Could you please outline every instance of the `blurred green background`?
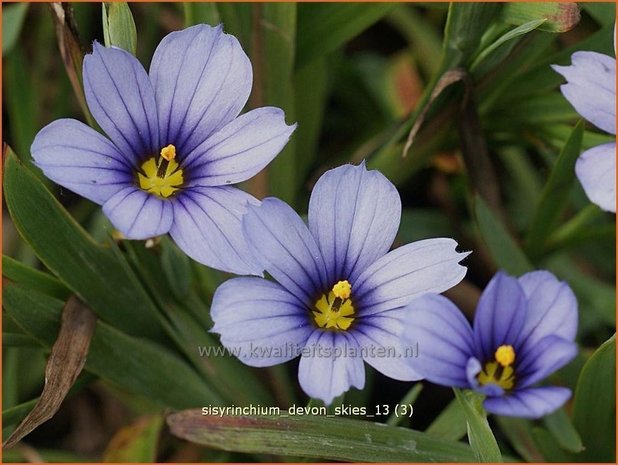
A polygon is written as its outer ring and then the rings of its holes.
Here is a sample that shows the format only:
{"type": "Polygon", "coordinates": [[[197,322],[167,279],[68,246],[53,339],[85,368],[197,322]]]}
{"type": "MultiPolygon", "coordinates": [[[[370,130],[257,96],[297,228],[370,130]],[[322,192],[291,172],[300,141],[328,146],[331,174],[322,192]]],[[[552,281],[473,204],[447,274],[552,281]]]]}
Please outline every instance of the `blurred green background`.
{"type": "Polygon", "coordinates": [[[391,418],[388,422],[426,432],[415,439],[426,455],[406,451],[404,437],[353,452],[338,454],[323,446],[315,456],[316,437],[343,434],[340,424],[297,425],[299,435],[313,433],[305,451],[251,443],[249,437],[235,442],[224,434],[203,447],[175,439],[162,424],[165,411],[214,404],[304,405],[307,401],[296,380],[296,361],[272,369],[254,370],[232,359],[205,360],[197,355],[197,345],[218,345],[211,333],[207,306],[217,285],[228,277],[190,261],[167,239],[143,242],[115,241],[109,224],[97,206],[46,180],[30,162],[29,148],[37,131],[56,118],[71,117],[87,122],[90,117],[81,102],[79,62],[94,40],[129,47],[147,68],[156,45],[166,33],[197,23],[224,24],[225,31],[237,35],[254,66],[254,89],[247,108],[273,104],[286,110],[286,121],[300,124],[288,146],[264,172],[242,186],[258,197],[277,195],[305,214],[312,185],[325,170],[343,163],[367,160],[369,167],[381,170],[399,189],[405,209],[397,244],[432,237],[455,237],[463,250],[472,250],[465,281],[447,294],[471,317],[480,292],[497,268],[518,275],[534,268],[549,269],[572,286],[580,304],[579,357],[550,380],[577,390],[576,396],[564,409],[540,422],[489,418],[501,450],[507,457],[530,461],[615,461],[615,356],[613,339],[601,346],[615,331],[615,217],[590,204],[571,170],[579,151],[612,140],[592,126],[576,125],[579,117],[557,88],[563,79],[548,65],[569,63],[574,50],[593,50],[613,56],[614,3],[559,4],[337,3],[300,4],[286,3],[141,3],[121,4],[75,3],[64,5],[4,3],[3,10],[3,137],[4,173],[3,240],[3,439],[25,416],[42,390],[46,357],[57,335],[61,309],[69,294],[77,294],[100,317],[85,369],[58,413],[13,449],[4,451],[4,461],[155,461],[254,461],[309,457],[327,459],[412,461],[444,458],[441,443],[424,442],[428,436],[449,445],[466,437],[466,420],[450,390],[424,383],[422,388],[390,380],[368,368],[367,388],[346,394],[344,402],[353,405],[396,404],[406,398],[416,409],[411,421],[391,418]],[[419,127],[406,154],[404,148],[411,128],[419,127]],[[395,455],[375,455],[387,444],[395,455]],[[455,75],[460,76],[447,86],[443,77],[455,75]]]}

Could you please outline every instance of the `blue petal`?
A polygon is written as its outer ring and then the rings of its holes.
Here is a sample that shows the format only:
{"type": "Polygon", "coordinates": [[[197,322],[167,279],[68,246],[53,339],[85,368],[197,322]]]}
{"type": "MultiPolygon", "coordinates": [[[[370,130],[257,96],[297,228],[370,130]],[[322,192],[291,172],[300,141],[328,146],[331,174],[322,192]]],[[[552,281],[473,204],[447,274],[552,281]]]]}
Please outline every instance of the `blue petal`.
{"type": "Polygon", "coordinates": [[[190,175],[190,181],[192,185],[213,186],[233,184],[247,180],[263,169],[285,146],[297,125],[287,126],[285,122],[285,116],[282,110],[272,107],[264,107],[249,112],[237,118],[222,128],[193,150],[186,158],[183,163],[183,167],[190,175]]]}
{"type": "Polygon", "coordinates": [[[161,42],[154,53],[149,72],[156,96],[162,145],[175,144],[181,159],[212,134],[235,118],[247,102],[252,87],[252,74],[251,63],[235,37],[224,33],[221,26],[215,27],[202,24],[168,34],[161,42]]]}
{"type": "Polygon", "coordinates": [[[616,213],[616,143],[610,143],[597,146],[590,149],[581,154],[576,163],[575,170],[578,178],[590,201],[602,208],[603,210],[616,213]]]}
{"type": "Polygon", "coordinates": [[[552,273],[545,271],[534,271],[523,275],[519,279],[519,283],[525,293],[528,303],[528,309],[524,326],[522,330],[520,343],[533,346],[548,335],[555,335],[569,341],[573,341],[577,332],[578,318],[576,298],[567,283],[558,280],[552,273]]]}
{"type": "Polygon", "coordinates": [[[406,308],[406,314],[403,333],[407,346],[418,345],[418,357],[414,357],[407,360],[408,364],[420,375],[434,383],[446,386],[469,387],[465,371],[468,360],[473,355],[473,334],[470,325],[461,312],[451,301],[441,295],[433,294],[427,294],[411,302],[406,308]]]}
{"type": "Polygon", "coordinates": [[[133,183],[133,176],[128,163],[109,140],[81,122],[70,119],[61,119],[53,122],[42,129],[36,136],[31,148],[31,152],[36,165],[40,168],[48,178],[74,192],[98,204],[102,204],[119,191],[133,183]]]}
{"type": "Polygon", "coordinates": [[[359,307],[359,312],[362,316],[366,316],[404,306],[413,300],[427,293],[440,293],[452,287],[461,281],[466,274],[467,268],[458,264],[469,254],[456,252],[457,243],[451,239],[442,238],[418,241],[398,248],[388,253],[366,268],[355,282],[352,282],[353,296],[359,307]]]}
{"type": "Polygon", "coordinates": [[[237,274],[251,274],[261,276],[263,270],[256,262],[242,233],[241,220],[249,204],[258,204],[255,198],[239,189],[226,187],[194,187],[178,194],[174,200],[174,221],[170,233],[177,244],[185,253],[198,262],[216,269],[237,274]]]}
{"type": "Polygon", "coordinates": [[[503,272],[498,272],[492,279],[483,292],[480,299],[475,313],[474,324],[474,337],[477,356],[481,361],[493,360],[496,349],[503,344],[507,344],[515,346],[526,319],[527,307],[525,294],[517,279],[507,275],[503,272]]]}
{"type": "Polygon", "coordinates": [[[487,411],[495,414],[516,417],[532,419],[536,419],[552,413],[563,405],[571,397],[571,392],[569,389],[560,387],[541,387],[528,389],[499,397],[490,397],[486,398],[483,404],[487,411]]]}
{"type": "Polygon", "coordinates": [[[147,193],[133,186],[124,188],[114,195],[103,204],[103,210],[113,225],[129,239],[145,239],[168,233],[173,220],[173,208],[170,201],[147,193]]]}
{"type": "Polygon", "coordinates": [[[595,52],[585,51],[580,51],[572,54],[572,66],[553,66],[553,69],[562,75],[567,79],[567,83],[561,86],[562,93],[573,106],[579,114],[598,127],[612,134],[616,134],[616,109],[615,105],[616,95],[616,60],[612,57],[595,52]]]}
{"type": "Polygon", "coordinates": [[[518,388],[522,388],[534,385],[559,369],[574,359],[577,354],[577,348],[576,344],[572,342],[555,335],[549,335],[540,340],[533,346],[527,346],[526,351],[521,354],[520,358],[516,363],[516,379],[518,388]]]}
{"type": "Polygon", "coordinates": [[[308,340],[299,365],[299,382],[305,393],[311,397],[322,400],[326,405],[330,405],[335,398],[352,388],[363,389],[365,381],[365,374],[363,362],[358,344],[348,333],[344,333],[329,331],[315,330],[308,340]],[[350,356],[357,353],[359,356],[350,356]]]}
{"type": "Polygon", "coordinates": [[[243,219],[243,228],[244,234],[262,267],[276,280],[308,306],[312,306],[321,293],[328,289],[325,281],[326,273],[323,259],[318,247],[306,226],[296,212],[281,200],[274,198],[267,198],[258,206],[251,206],[243,219]]]}
{"type": "Polygon", "coordinates": [[[363,359],[376,370],[391,378],[404,381],[412,381],[422,379],[421,375],[414,370],[409,362],[416,352],[414,344],[407,344],[403,337],[403,321],[405,314],[404,307],[365,318],[357,319],[352,333],[359,345],[363,350],[363,359]]]}
{"type": "Polygon", "coordinates": [[[401,201],[395,186],[376,170],[367,171],[363,162],[360,166],[346,165],[331,170],[322,175],[316,184],[312,192],[309,205],[308,218],[309,227],[321,250],[329,273],[329,281],[333,283],[341,279],[353,281],[371,264],[389,250],[398,230],[401,214],[401,201]]]}
{"type": "Polygon", "coordinates": [[[133,55],[119,48],[107,48],[95,42],[93,48],[93,54],[84,56],[83,69],[84,92],[90,111],[98,123],[118,148],[120,152],[136,166],[142,158],[160,151],[157,114],[153,87],[143,67],[133,55]]]}
{"type": "Polygon", "coordinates": [[[247,365],[259,367],[270,366],[286,362],[298,356],[314,328],[310,321],[308,311],[300,306],[296,298],[279,285],[261,278],[243,277],[229,280],[219,286],[213,298],[211,309],[211,316],[215,324],[212,331],[220,334],[222,344],[247,365]]]}

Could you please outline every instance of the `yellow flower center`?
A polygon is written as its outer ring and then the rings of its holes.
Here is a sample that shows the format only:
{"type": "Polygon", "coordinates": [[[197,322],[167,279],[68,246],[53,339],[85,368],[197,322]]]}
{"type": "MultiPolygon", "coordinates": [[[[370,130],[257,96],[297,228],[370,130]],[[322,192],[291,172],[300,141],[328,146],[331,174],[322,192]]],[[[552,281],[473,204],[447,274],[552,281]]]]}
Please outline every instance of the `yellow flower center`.
{"type": "Polygon", "coordinates": [[[162,148],[158,160],[154,157],[150,158],[141,165],[141,172],[138,172],[139,187],[147,192],[166,199],[180,189],[184,182],[183,171],[179,168],[179,164],[175,161],[176,155],[176,151],[175,146],[171,144],[162,148]]]}
{"type": "Polygon", "coordinates": [[[354,320],[355,309],[350,298],[351,294],[351,284],[346,280],[335,284],[330,292],[321,296],[315,303],[315,309],[312,313],[317,326],[325,329],[348,330],[354,320]]]}
{"type": "Polygon", "coordinates": [[[482,386],[490,383],[498,385],[505,390],[509,390],[513,388],[515,381],[515,375],[513,366],[516,356],[514,349],[511,345],[501,345],[496,351],[494,355],[495,361],[486,363],[482,371],[478,374],[477,379],[482,386]]]}

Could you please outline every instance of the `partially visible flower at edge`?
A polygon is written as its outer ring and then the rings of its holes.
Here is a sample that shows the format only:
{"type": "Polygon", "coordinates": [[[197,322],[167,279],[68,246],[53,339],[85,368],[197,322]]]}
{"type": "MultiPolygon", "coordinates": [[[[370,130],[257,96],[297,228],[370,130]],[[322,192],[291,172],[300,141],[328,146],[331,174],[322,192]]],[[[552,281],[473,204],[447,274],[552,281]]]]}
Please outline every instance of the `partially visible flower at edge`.
{"type": "Polygon", "coordinates": [[[100,205],[112,224],[129,239],[142,239],[169,233],[180,248],[197,261],[214,268],[239,274],[262,274],[262,269],[255,262],[241,232],[241,218],[248,204],[258,204],[257,200],[241,190],[230,186],[248,179],[260,171],[282,150],[297,125],[286,126],[282,109],[271,107],[259,108],[238,116],[248,99],[252,85],[251,63],[234,36],[223,33],[222,26],[197,25],[165,36],[154,53],[148,74],[136,58],[122,49],[103,47],[95,41],[92,54],[84,58],[83,69],[84,91],[90,111],[109,139],[79,121],[68,119],[55,120],[37,134],[31,149],[35,163],[48,178],[100,205]]]}
{"type": "MultiPolygon", "coordinates": [[[[600,53],[587,51],[578,51],[571,56],[572,66],[561,66],[553,65],[552,68],[566,78],[567,82],[560,87],[564,96],[581,116],[599,128],[611,134],[616,136],[616,59],[600,53]]],[[[599,145],[587,150],[578,159],[576,165],[576,173],[589,199],[604,210],[616,213],[616,142],[599,145]]]]}
{"type": "Polygon", "coordinates": [[[290,346],[317,349],[300,353],[299,381],[305,393],[328,404],[351,387],[364,388],[365,374],[363,360],[385,375],[398,380],[416,380],[421,377],[405,363],[401,338],[403,308],[411,299],[429,292],[443,292],[461,281],[467,269],[458,263],[469,254],[456,252],[456,241],[444,238],[418,241],[388,252],[398,231],[401,214],[401,201],[396,189],[379,171],[368,171],[363,164],[359,166],[345,165],[326,172],[315,185],[309,202],[308,227],[293,209],[278,199],[267,197],[260,206],[250,206],[243,220],[243,228],[247,240],[254,248],[257,259],[276,282],[258,278],[234,278],[221,285],[214,296],[210,313],[215,323],[212,331],[220,334],[223,345],[237,354],[244,363],[254,366],[272,366],[295,358],[299,353],[280,349],[290,346]],[[379,348],[397,349],[388,355],[379,348]],[[251,347],[264,349],[253,355],[251,347]],[[332,356],[318,356],[319,351],[332,356]]]}
{"type": "Polygon", "coordinates": [[[405,337],[408,342],[419,344],[419,356],[408,360],[413,369],[430,381],[444,386],[473,389],[485,395],[484,406],[487,411],[501,415],[535,419],[555,411],[569,399],[572,391],[563,387],[535,385],[572,360],[577,355],[577,347],[574,341],[577,329],[577,301],[569,286],[547,271],[535,271],[523,275],[518,279],[501,272],[497,273],[484,291],[477,306],[472,329],[461,311],[448,299],[439,295],[426,295],[410,303],[407,307],[405,337]]]}

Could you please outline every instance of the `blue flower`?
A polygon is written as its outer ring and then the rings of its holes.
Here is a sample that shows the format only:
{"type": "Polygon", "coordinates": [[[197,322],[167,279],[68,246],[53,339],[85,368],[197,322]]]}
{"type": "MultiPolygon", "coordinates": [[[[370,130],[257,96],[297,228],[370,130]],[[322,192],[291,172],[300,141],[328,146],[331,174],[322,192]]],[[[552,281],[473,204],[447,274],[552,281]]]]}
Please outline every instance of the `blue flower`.
{"type": "MultiPolygon", "coordinates": [[[[555,70],[567,79],[567,83],[561,86],[561,90],[566,99],[570,102],[580,115],[599,128],[613,135],[616,134],[616,59],[600,53],[585,51],[573,53],[571,66],[552,66],[555,70]]],[[[603,209],[612,212],[616,213],[616,146],[615,141],[594,147],[582,153],[576,164],[576,173],[589,199],[603,209]]]]}
{"type": "Polygon", "coordinates": [[[443,292],[463,280],[467,268],[457,264],[468,254],[455,252],[456,242],[451,239],[432,239],[415,242],[388,252],[397,233],[401,215],[401,202],[397,190],[380,172],[367,170],[363,164],[359,166],[345,165],[325,173],[315,185],[309,202],[308,227],[293,209],[279,199],[267,198],[259,205],[250,205],[243,221],[243,230],[259,262],[275,281],[249,277],[231,279],[218,288],[213,299],[211,314],[215,323],[213,331],[220,334],[223,345],[249,366],[270,366],[285,362],[301,355],[299,370],[300,385],[309,396],[322,400],[327,404],[351,387],[363,388],[365,379],[364,360],[386,376],[401,380],[419,380],[417,373],[406,364],[401,337],[403,308],[411,299],[429,292],[443,292]]]}
{"type": "Polygon", "coordinates": [[[451,301],[440,295],[426,295],[410,303],[407,308],[405,337],[408,343],[415,343],[419,345],[418,357],[409,359],[411,367],[430,381],[445,386],[473,389],[486,395],[484,406],[487,411],[502,415],[537,419],[555,410],[565,403],[571,394],[569,389],[561,387],[534,387],[542,380],[572,360],[578,351],[574,340],[577,329],[577,305],[576,298],[567,284],[559,281],[548,271],[529,272],[518,279],[498,272],[482,294],[475,313],[473,330],[463,315],[451,301]]]}
{"type": "Polygon", "coordinates": [[[141,239],[169,233],[182,250],[197,261],[215,268],[240,274],[261,274],[262,270],[253,260],[241,231],[241,218],[248,204],[258,204],[257,200],[231,185],[248,179],[264,168],[284,147],[296,126],[286,126],[282,110],[271,107],[259,108],[238,116],[248,99],[252,85],[252,66],[236,38],[223,32],[221,27],[198,25],[166,36],[156,48],[148,74],[132,54],[118,48],[106,48],[95,42],[92,54],[85,57],[83,67],[84,91],[90,111],[109,139],[77,120],[61,119],[53,122],[38,132],[31,149],[36,164],[53,181],[103,206],[103,210],[114,226],[130,239],[141,239]]]}

